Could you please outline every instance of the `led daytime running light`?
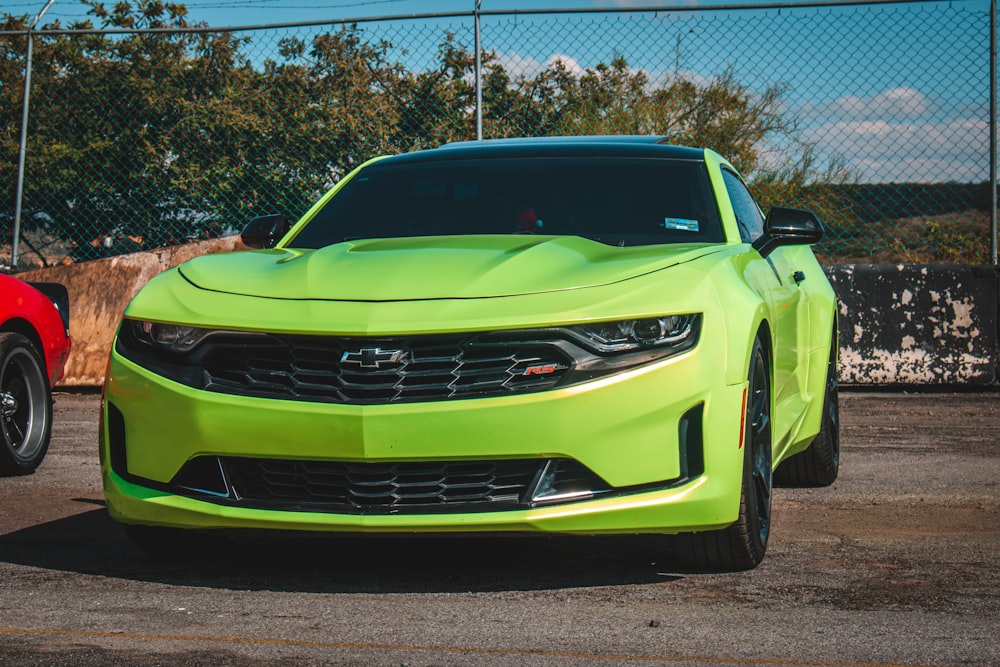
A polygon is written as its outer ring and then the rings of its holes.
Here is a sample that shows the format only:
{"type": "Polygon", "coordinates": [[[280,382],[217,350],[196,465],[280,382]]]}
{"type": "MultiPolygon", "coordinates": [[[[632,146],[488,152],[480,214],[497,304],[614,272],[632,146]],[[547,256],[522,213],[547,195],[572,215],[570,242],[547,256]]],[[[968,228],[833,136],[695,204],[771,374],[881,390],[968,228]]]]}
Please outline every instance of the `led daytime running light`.
{"type": "Polygon", "coordinates": [[[672,346],[681,344],[690,337],[700,316],[696,314],[686,314],[628,320],[622,320],[573,326],[567,329],[573,336],[594,350],[604,353],[628,352],[653,347],[672,346]]]}

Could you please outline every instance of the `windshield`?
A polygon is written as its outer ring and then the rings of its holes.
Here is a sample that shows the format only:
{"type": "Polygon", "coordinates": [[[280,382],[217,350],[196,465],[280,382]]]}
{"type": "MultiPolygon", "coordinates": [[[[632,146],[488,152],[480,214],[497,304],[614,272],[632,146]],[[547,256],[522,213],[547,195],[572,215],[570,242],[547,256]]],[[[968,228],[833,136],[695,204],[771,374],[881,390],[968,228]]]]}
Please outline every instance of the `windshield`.
{"type": "Polygon", "coordinates": [[[521,234],[574,235],[617,246],[681,243],[723,242],[724,236],[704,163],[694,161],[642,158],[506,158],[425,162],[375,163],[355,175],[288,244],[300,248],[317,248],[355,239],[474,234],[521,234]]]}

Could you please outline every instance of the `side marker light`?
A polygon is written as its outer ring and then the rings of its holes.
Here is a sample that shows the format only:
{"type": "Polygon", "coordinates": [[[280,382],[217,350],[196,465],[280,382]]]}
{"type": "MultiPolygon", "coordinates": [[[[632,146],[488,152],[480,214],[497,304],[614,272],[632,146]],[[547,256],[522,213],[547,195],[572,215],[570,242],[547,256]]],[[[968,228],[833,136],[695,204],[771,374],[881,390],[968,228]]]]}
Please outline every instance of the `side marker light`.
{"type": "Polygon", "coordinates": [[[745,388],[743,393],[739,437],[739,449],[742,450],[744,443],[745,434],[746,412],[748,388],[745,388]]]}

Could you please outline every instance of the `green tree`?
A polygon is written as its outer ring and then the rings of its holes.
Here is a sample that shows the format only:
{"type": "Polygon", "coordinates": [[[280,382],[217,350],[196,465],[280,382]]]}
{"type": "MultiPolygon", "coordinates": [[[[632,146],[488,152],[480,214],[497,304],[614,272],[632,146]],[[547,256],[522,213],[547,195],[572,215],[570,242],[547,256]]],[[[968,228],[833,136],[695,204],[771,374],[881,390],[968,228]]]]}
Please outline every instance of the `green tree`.
{"type": "MultiPolygon", "coordinates": [[[[307,38],[283,38],[275,56],[261,62],[247,56],[251,38],[227,32],[190,31],[185,6],[153,0],[121,0],[110,6],[96,0],[83,0],[91,18],[72,27],[167,29],[161,32],[48,36],[36,39],[23,227],[32,240],[57,232],[71,241],[73,255],[79,260],[109,251],[91,244],[108,235],[116,240],[115,253],[138,245],[152,247],[238,229],[252,216],[280,211],[294,217],[351,169],[373,155],[408,151],[475,137],[474,53],[450,33],[440,42],[433,67],[410,72],[392,55],[398,51],[392,43],[370,41],[356,24],[307,38]]],[[[579,72],[558,59],[535,74],[511,73],[498,53],[483,53],[483,121],[485,137],[593,134],[653,134],[670,136],[676,143],[710,147],[731,159],[746,174],[763,202],[819,202],[824,216],[841,215],[835,189],[823,188],[846,175],[838,165],[817,170],[810,148],[796,143],[796,127],[783,108],[785,88],[779,84],[754,92],[730,70],[702,83],[676,76],[657,83],[620,56],[579,72]],[[775,165],[768,162],[767,146],[784,145],[793,157],[775,165]]],[[[9,222],[13,209],[25,38],[0,39],[0,184],[11,207],[0,212],[9,222]]],[[[6,30],[24,29],[27,18],[4,17],[6,30]]]]}
{"type": "MultiPolygon", "coordinates": [[[[33,86],[23,216],[27,233],[40,224],[70,232],[76,257],[85,258],[101,252],[91,243],[107,235],[155,246],[178,241],[197,233],[198,220],[186,219],[171,227],[160,224],[166,219],[177,218],[189,203],[190,193],[171,183],[179,154],[170,141],[171,133],[187,120],[186,103],[203,96],[211,82],[202,78],[194,85],[192,79],[200,63],[225,52],[229,35],[199,35],[188,33],[144,33],[114,37],[96,34],[37,38],[32,77],[33,86]]],[[[186,28],[185,7],[148,0],[140,0],[134,7],[123,1],[108,12],[99,2],[84,2],[103,28],[186,28]]],[[[15,151],[4,134],[4,152],[15,151]]],[[[89,19],[70,27],[91,28],[89,19]]],[[[4,70],[4,88],[12,80],[4,70]]]]}

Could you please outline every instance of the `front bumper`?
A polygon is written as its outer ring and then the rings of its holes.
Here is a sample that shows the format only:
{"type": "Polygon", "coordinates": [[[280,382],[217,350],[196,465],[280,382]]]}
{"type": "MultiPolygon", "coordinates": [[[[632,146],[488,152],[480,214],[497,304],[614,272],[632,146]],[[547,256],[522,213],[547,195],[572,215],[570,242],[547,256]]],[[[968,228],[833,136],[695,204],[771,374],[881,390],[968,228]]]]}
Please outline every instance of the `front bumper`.
{"type": "Polygon", "coordinates": [[[214,529],[232,528],[306,530],[360,533],[447,532],[662,533],[720,528],[737,518],[743,457],[739,447],[744,385],[715,384],[709,379],[725,377],[717,359],[695,350],[664,361],[593,382],[557,390],[506,397],[376,406],[332,405],[226,395],[189,388],[156,375],[113,353],[105,396],[101,434],[102,473],[110,514],[123,523],[214,529]],[[638,487],[640,491],[527,509],[452,513],[354,514],[247,507],[171,492],[168,484],[189,460],[201,456],[366,462],[453,461],[540,458],[566,458],[578,461],[616,489],[638,487]],[[691,479],[683,479],[679,427],[681,417],[700,405],[703,469],[691,479]],[[109,406],[120,414],[120,434],[109,431],[109,406]],[[125,453],[112,456],[113,446],[125,453]]]}

